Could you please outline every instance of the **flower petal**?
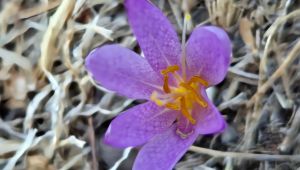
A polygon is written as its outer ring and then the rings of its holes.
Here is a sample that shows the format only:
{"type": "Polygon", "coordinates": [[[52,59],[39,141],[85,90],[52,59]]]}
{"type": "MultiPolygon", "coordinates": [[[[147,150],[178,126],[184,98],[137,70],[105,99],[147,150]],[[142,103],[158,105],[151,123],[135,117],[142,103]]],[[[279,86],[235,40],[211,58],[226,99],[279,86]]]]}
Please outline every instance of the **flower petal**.
{"type": "Polygon", "coordinates": [[[107,45],[100,48],[94,50],[87,56],[86,61],[86,69],[90,72],[97,82],[101,83],[104,87],[110,90],[114,91],[130,98],[148,99],[153,91],[156,90],[157,84],[162,84],[160,79],[157,75],[152,69],[145,59],[139,56],[135,53],[123,47],[116,45],[107,45]]]}
{"type": "Polygon", "coordinates": [[[199,27],[194,30],[191,35],[187,43],[186,48],[188,70],[187,72],[189,76],[198,75],[207,81],[211,85],[215,85],[221,82],[224,78],[227,72],[230,62],[231,49],[230,40],[226,33],[222,29],[212,26],[204,27],[199,27]]]}
{"type": "Polygon", "coordinates": [[[203,134],[201,135],[210,134],[219,133],[223,131],[227,126],[227,125],[223,117],[215,106],[208,98],[205,91],[203,89],[202,91],[202,95],[205,99],[207,101],[208,105],[206,108],[203,108],[199,106],[194,109],[192,113],[197,121],[195,128],[198,134],[203,134]]]}
{"type": "Polygon", "coordinates": [[[136,159],[134,163],[133,170],[170,170],[174,167],[178,160],[182,157],[189,147],[196,139],[198,135],[197,133],[191,133],[188,137],[184,139],[179,136],[176,132],[176,125],[173,125],[172,127],[163,133],[158,135],[152,139],[140,150],[136,159]]]}
{"type": "Polygon", "coordinates": [[[113,120],[110,125],[105,135],[105,143],[117,147],[125,147],[142,145],[150,139],[155,135],[163,132],[170,127],[175,120],[177,115],[177,113],[173,111],[169,111],[163,110],[164,108],[158,106],[152,102],[146,102],[148,103],[141,104],[130,109],[122,113],[113,120]]]}
{"type": "Polygon", "coordinates": [[[199,118],[198,117],[198,122],[196,126],[196,127],[198,134],[203,134],[201,135],[209,134],[213,134],[222,132],[227,126],[227,125],[224,119],[220,113],[214,105],[210,105],[208,110],[204,110],[197,114],[204,114],[207,116],[199,118]]]}
{"type": "Polygon", "coordinates": [[[207,26],[203,27],[203,28],[213,33],[218,37],[222,44],[222,46],[226,52],[225,53],[230,55],[231,54],[232,46],[231,48],[231,43],[230,39],[227,34],[224,30],[218,27],[214,26],[207,26]]]}
{"type": "Polygon", "coordinates": [[[164,69],[169,65],[179,64],[180,60],[181,48],[179,40],[175,31],[168,19],[164,15],[161,10],[154,6],[150,1],[144,0],[126,0],[125,4],[127,11],[129,22],[134,33],[141,48],[144,53],[146,58],[152,67],[155,71],[159,72],[164,69]]]}

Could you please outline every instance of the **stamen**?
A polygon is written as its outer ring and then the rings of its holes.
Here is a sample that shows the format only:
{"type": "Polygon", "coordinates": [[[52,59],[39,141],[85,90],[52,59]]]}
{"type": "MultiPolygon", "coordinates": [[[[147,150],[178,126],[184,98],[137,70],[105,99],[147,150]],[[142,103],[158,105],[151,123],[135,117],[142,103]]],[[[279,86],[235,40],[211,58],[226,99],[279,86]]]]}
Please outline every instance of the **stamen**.
{"type": "MultiPolygon", "coordinates": [[[[195,108],[193,104],[198,104],[203,107],[207,107],[208,104],[198,91],[199,85],[207,87],[209,83],[203,79],[199,76],[194,76],[188,81],[184,78],[180,77],[180,75],[176,72],[180,69],[178,65],[172,65],[161,71],[161,73],[163,76],[163,93],[158,93],[160,92],[154,91],[149,98],[159,106],[162,106],[171,110],[180,111],[182,115],[186,118],[186,120],[192,124],[195,124],[196,122],[191,113],[191,110],[195,108]],[[175,79],[176,87],[170,86],[169,82],[170,76],[169,72],[175,79]]],[[[189,18],[187,15],[187,19],[189,18]]]]}
{"type": "Polygon", "coordinates": [[[152,101],[156,103],[156,105],[161,106],[165,105],[164,104],[164,102],[159,99],[158,98],[158,94],[155,90],[151,95],[150,98],[152,101]]]}
{"type": "Polygon", "coordinates": [[[193,124],[197,123],[196,122],[196,120],[191,116],[186,107],[186,105],[184,97],[183,96],[180,100],[181,107],[181,111],[184,116],[193,124]]]}
{"type": "Polygon", "coordinates": [[[165,75],[171,72],[171,73],[175,73],[174,72],[179,70],[179,66],[175,65],[171,65],[173,66],[169,66],[165,69],[160,72],[162,73],[160,74],[165,75]]]}
{"type": "Polygon", "coordinates": [[[201,106],[205,108],[206,106],[207,108],[207,104],[202,97],[196,94],[195,96],[196,98],[196,102],[201,105],[201,106]]]}
{"type": "Polygon", "coordinates": [[[164,80],[163,89],[165,93],[169,93],[171,92],[168,81],[169,81],[169,78],[168,73],[174,73],[174,72],[179,70],[179,66],[175,65],[171,65],[173,66],[169,66],[165,69],[161,71],[161,73],[164,77],[164,80]]]}
{"type": "Polygon", "coordinates": [[[181,86],[185,88],[191,92],[193,93],[191,94],[193,94],[195,98],[197,103],[201,105],[203,107],[207,107],[207,104],[203,98],[199,95],[198,96],[198,92],[192,87],[188,84],[184,83],[180,83],[180,87],[181,86]]]}
{"type": "Polygon", "coordinates": [[[166,107],[173,110],[180,110],[180,107],[176,104],[172,103],[168,103],[164,106],[166,107]]]}
{"type": "Polygon", "coordinates": [[[190,85],[193,83],[199,83],[204,86],[207,87],[208,87],[208,82],[201,78],[202,77],[197,76],[193,76],[188,83],[190,85]]]}
{"type": "Polygon", "coordinates": [[[168,81],[168,75],[164,75],[164,80],[163,89],[165,93],[170,93],[171,92],[168,81]]]}

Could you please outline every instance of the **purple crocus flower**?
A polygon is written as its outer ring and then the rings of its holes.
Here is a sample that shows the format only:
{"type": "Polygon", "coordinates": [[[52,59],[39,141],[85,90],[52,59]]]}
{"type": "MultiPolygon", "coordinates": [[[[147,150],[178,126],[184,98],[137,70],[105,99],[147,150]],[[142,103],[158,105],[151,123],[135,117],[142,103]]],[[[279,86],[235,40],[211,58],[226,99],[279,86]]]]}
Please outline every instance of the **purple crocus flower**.
{"type": "Polygon", "coordinates": [[[132,51],[117,45],[106,45],[91,51],[86,60],[86,67],[96,81],[106,88],[128,97],[136,99],[145,99],[149,101],[125,111],[112,121],[105,135],[105,143],[115,147],[128,147],[143,146],[135,161],[133,169],[138,170],[166,170],[171,169],[193,143],[199,134],[211,134],[221,132],[226,126],[225,121],[215,106],[208,98],[205,91],[207,87],[220,83],[224,78],[229,67],[231,50],[230,40],[227,35],[222,29],[212,26],[204,26],[195,28],[187,42],[180,43],[176,33],[171,24],[161,11],[147,0],[124,0],[130,25],[145,56],[145,59],[132,51]]]}

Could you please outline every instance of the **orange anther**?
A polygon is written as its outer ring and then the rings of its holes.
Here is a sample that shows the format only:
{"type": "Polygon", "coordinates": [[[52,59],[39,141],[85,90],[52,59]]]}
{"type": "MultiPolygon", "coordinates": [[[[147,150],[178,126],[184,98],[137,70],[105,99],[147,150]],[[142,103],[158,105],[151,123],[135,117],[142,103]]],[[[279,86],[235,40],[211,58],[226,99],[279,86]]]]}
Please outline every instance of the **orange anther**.
{"type": "Polygon", "coordinates": [[[201,78],[202,77],[197,76],[193,76],[188,83],[189,84],[195,83],[199,83],[204,86],[207,87],[208,86],[208,82],[201,78]]]}
{"type": "Polygon", "coordinates": [[[169,86],[168,79],[169,78],[168,75],[164,75],[164,78],[163,89],[165,93],[170,93],[171,91],[169,86]]]}
{"type": "Polygon", "coordinates": [[[171,72],[171,73],[175,73],[174,72],[179,70],[179,66],[175,65],[171,65],[173,66],[169,66],[165,69],[161,71],[162,76],[163,75],[166,75],[171,72]]]}

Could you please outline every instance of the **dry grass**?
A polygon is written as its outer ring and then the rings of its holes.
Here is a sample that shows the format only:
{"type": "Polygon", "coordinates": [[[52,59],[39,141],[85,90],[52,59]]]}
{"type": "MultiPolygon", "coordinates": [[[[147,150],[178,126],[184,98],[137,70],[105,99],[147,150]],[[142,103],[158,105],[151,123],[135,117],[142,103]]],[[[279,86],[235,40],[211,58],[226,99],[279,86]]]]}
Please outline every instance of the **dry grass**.
{"type": "MultiPolygon", "coordinates": [[[[49,170],[60,169],[130,169],[137,149],[116,150],[102,144],[101,140],[110,120],[123,110],[141,102],[121,97],[94,83],[85,70],[84,59],[89,51],[106,43],[118,43],[132,49],[138,46],[130,30],[121,0],[1,0],[0,5],[0,148],[0,169],[45,169],[49,170]]],[[[300,110],[299,106],[300,98],[300,38],[300,3],[292,0],[260,0],[256,1],[242,0],[183,0],[156,0],[155,2],[173,22],[180,36],[182,32],[183,12],[190,12],[192,17],[187,31],[188,35],[197,25],[211,24],[223,27],[230,35],[233,47],[232,63],[228,75],[223,83],[209,90],[209,94],[226,118],[229,125],[224,133],[213,136],[201,136],[176,166],[177,170],[195,169],[297,169],[300,165],[300,110]]]]}

